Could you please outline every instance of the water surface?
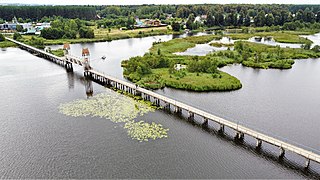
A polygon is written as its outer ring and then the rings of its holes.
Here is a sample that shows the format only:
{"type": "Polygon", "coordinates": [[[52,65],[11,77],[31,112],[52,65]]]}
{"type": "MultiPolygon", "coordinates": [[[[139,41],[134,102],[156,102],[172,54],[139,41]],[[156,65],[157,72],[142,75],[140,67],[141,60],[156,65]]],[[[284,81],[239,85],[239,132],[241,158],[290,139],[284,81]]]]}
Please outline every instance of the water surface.
{"type": "MultiPolygon", "coordinates": [[[[312,174],[305,174],[301,168],[304,163],[304,159],[287,152],[288,159],[281,163],[276,160],[278,150],[273,147],[263,144],[264,150],[261,154],[249,148],[255,141],[249,138],[244,139],[247,146],[236,145],[229,136],[221,137],[212,132],[207,132],[183,119],[159,110],[136,119],[163,124],[169,130],[168,138],[155,141],[140,143],[129,138],[121,126],[105,119],[96,117],[70,117],[59,113],[58,106],[62,103],[88,98],[85,85],[87,81],[82,77],[83,71],[81,67],[75,67],[75,73],[66,73],[65,69],[46,60],[34,56],[25,51],[13,47],[0,51],[0,82],[3,88],[0,104],[0,128],[0,149],[1,155],[0,178],[284,178],[288,179],[301,178],[315,178],[320,171],[317,164],[311,163],[312,174]]],[[[280,136],[315,149],[319,150],[319,108],[320,100],[318,94],[320,88],[319,77],[320,60],[298,60],[291,70],[257,70],[236,65],[221,69],[240,79],[244,87],[237,91],[218,93],[196,93],[166,88],[157,92],[223,117],[258,129],[274,136],[280,136]]],[[[102,43],[70,45],[72,53],[79,55],[82,47],[89,47],[94,68],[118,78],[122,78],[121,60],[138,55],[143,55],[155,40],[152,36],[147,38],[122,40],[102,43]],[[107,55],[107,60],[98,60],[103,55],[107,55]]],[[[105,93],[116,93],[93,83],[94,94],[105,93]]],[[[156,36],[164,40],[172,38],[171,36],[156,36]]],[[[234,132],[226,130],[232,137],[234,132]]],[[[217,125],[210,124],[214,130],[217,125]]]]}

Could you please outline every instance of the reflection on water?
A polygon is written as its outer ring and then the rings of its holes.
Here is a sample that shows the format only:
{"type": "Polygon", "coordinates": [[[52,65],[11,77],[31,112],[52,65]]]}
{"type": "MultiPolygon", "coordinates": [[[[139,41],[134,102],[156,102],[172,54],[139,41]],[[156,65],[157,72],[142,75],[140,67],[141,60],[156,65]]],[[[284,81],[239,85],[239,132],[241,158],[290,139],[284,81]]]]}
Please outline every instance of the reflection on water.
{"type": "Polygon", "coordinates": [[[76,81],[80,83],[84,86],[87,97],[88,98],[93,96],[93,87],[92,82],[91,80],[86,78],[82,75],[77,72],[76,73],[72,72],[66,72],[68,81],[68,84],[69,90],[74,90],[75,84],[76,81]]]}

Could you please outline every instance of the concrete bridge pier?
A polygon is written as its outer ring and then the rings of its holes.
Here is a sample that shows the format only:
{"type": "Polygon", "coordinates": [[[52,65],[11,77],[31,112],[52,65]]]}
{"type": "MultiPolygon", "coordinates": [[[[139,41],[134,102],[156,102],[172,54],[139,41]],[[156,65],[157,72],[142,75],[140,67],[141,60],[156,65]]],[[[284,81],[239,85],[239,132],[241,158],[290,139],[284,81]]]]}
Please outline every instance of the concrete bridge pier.
{"type": "Polygon", "coordinates": [[[179,115],[183,114],[182,113],[182,109],[180,107],[176,106],[175,105],[174,113],[175,113],[179,115]]]}
{"type": "Polygon", "coordinates": [[[189,111],[188,112],[188,120],[192,120],[193,122],[194,118],[194,113],[189,111]]]}
{"type": "Polygon", "coordinates": [[[224,133],[225,129],[225,126],[222,124],[220,124],[220,127],[218,131],[220,133],[224,133]]]}
{"type": "Polygon", "coordinates": [[[208,119],[206,118],[204,118],[204,121],[202,125],[204,128],[208,128],[208,119]]]}
{"type": "Polygon", "coordinates": [[[165,110],[170,111],[170,103],[165,103],[164,108],[165,110]]]}
{"type": "Polygon", "coordinates": [[[282,159],[285,155],[285,149],[282,147],[280,147],[280,150],[279,159],[282,159]]]}
{"type": "Polygon", "coordinates": [[[89,76],[89,72],[88,71],[84,71],[84,77],[88,77],[89,76]]]}
{"type": "Polygon", "coordinates": [[[160,106],[160,100],[156,98],[154,98],[154,105],[158,107],[160,106]]]}
{"type": "Polygon", "coordinates": [[[140,91],[136,90],[135,91],[135,95],[137,96],[141,96],[142,93],[140,91]]]}
{"type": "Polygon", "coordinates": [[[72,63],[67,63],[66,62],[65,67],[67,70],[67,72],[72,72],[73,70],[73,68],[72,63]]]}
{"type": "Polygon", "coordinates": [[[307,159],[305,164],[305,168],[308,169],[310,165],[310,159],[307,159]]]}
{"type": "Polygon", "coordinates": [[[237,131],[235,136],[235,140],[242,141],[244,140],[244,133],[237,131]]]}
{"type": "Polygon", "coordinates": [[[256,145],[256,149],[261,149],[262,144],[262,140],[258,139],[257,140],[256,145]]]}

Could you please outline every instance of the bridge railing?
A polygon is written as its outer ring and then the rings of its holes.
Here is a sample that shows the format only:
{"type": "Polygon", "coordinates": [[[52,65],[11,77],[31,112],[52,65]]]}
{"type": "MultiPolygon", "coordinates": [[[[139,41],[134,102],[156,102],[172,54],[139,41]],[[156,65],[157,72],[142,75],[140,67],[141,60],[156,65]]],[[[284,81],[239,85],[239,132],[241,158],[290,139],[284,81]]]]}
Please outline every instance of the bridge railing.
{"type": "MultiPolygon", "coordinates": [[[[297,148],[301,148],[304,150],[306,150],[319,155],[320,154],[320,150],[307,146],[297,142],[281,136],[279,135],[269,133],[271,132],[266,132],[266,131],[253,125],[248,123],[249,122],[244,123],[240,121],[235,121],[230,118],[224,117],[221,116],[223,115],[215,115],[204,110],[201,110],[201,107],[196,107],[198,110],[206,112],[206,114],[203,114],[199,113],[199,115],[209,115],[207,114],[213,115],[214,119],[212,120],[216,120],[216,122],[220,123],[222,122],[227,125],[233,127],[235,127],[236,126],[235,130],[239,129],[239,127],[242,127],[242,130],[247,131],[245,132],[249,133],[253,131],[259,133],[260,138],[264,135],[269,137],[270,139],[273,138],[277,141],[290,144],[296,146],[297,148]]],[[[184,104],[188,104],[188,102],[183,102],[184,104]]],[[[175,99],[174,97],[170,97],[171,99],[175,99]]],[[[258,135],[257,138],[259,138],[258,135]]]]}

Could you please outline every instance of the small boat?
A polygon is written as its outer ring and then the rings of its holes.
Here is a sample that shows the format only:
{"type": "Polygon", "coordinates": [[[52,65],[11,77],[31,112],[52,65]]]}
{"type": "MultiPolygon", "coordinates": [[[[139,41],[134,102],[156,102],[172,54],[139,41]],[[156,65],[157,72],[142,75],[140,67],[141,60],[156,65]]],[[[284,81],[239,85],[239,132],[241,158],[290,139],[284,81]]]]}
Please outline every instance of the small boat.
{"type": "Polygon", "coordinates": [[[101,59],[104,60],[106,59],[106,56],[102,56],[101,59]]]}

